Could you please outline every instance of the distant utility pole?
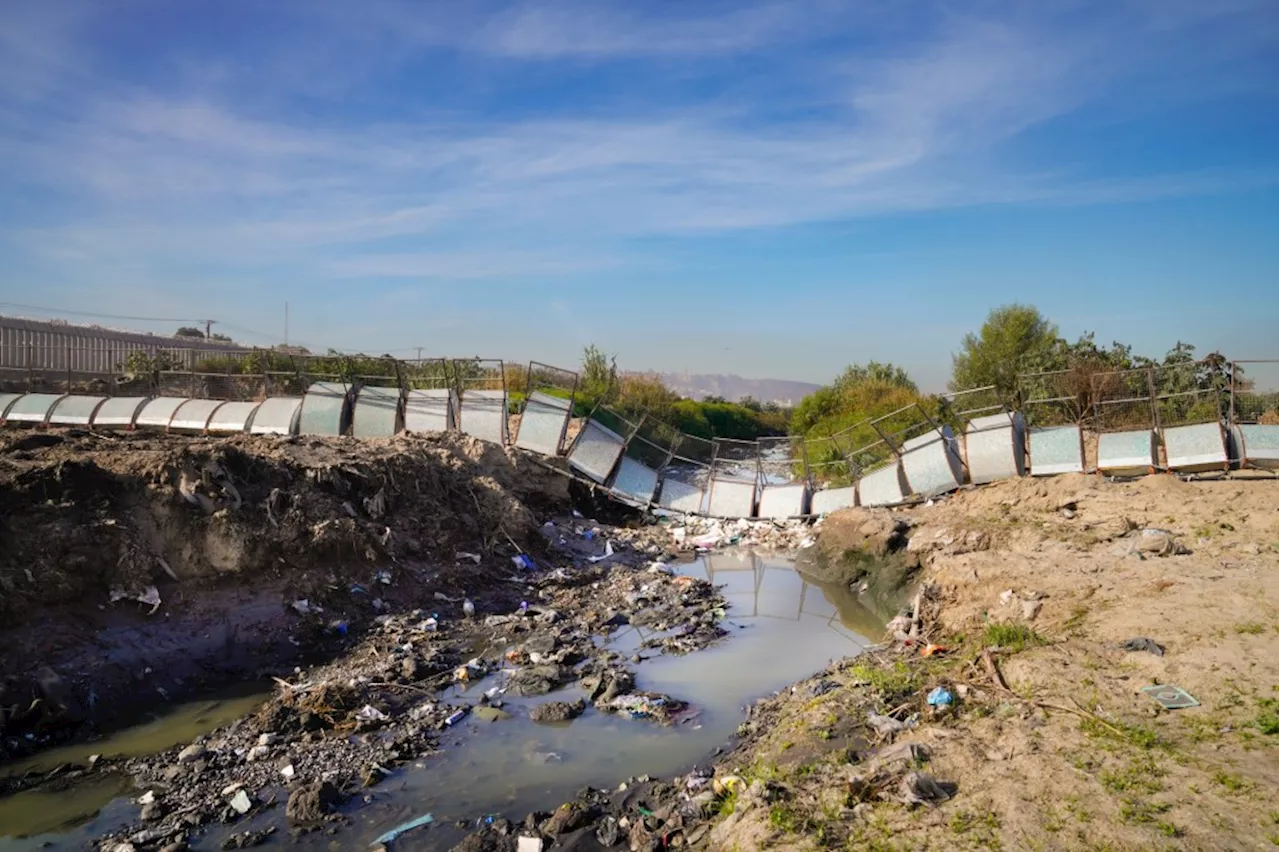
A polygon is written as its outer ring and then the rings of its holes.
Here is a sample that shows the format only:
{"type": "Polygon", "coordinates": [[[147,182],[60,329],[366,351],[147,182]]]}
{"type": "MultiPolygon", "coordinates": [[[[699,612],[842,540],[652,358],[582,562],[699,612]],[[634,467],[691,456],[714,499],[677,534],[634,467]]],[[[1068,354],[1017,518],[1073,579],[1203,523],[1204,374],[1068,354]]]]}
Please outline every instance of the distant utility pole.
{"type": "Polygon", "coordinates": [[[217,321],[206,319],[205,322],[205,337],[206,341],[211,340],[211,325],[217,321]]]}
{"type": "Polygon", "coordinates": [[[285,304],[284,319],[284,345],[288,347],[289,331],[289,304],[286,300],[285,304]]]}
{"type": "Polygon", "coordinates": [[[423,347],[419,346],[420,347],[416,347],[417,355],[417,361],[421,363],[421,355],[423,347]]]}

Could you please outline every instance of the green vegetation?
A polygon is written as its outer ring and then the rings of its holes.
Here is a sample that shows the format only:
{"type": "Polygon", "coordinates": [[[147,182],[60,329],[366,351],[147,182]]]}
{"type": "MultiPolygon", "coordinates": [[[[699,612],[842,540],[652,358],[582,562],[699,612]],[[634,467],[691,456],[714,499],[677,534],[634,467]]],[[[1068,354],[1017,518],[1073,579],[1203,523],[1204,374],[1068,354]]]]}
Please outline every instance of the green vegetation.
{"type": "Polygon", "coordinates": [[[1047,640],[1025,624],[1013,622],[991,622],[985,626],[983,638],[985,643],[989,646],[998,646],[1010,653],[1016,653],[1031,647],[1047,644],[1047,640]]]}
{"type": "Polygon", "coordinates": [[[786,435],[789,413],[774,403],[762,404],[750,398],[734,403],[714,396],[700,401],[681,398],[666,387],[655,374],[619,373],[615,357],[607,355],[595,345],[585,347],[580,371],[579,394],[584,412],[602,404],[634,421],[644,414],[689,435],[705,439],[718,438],[751,441],[762,437],[786,435]]]}
{"type": "Polygon", "coordinates": [[[1048,369],[1059,338],[1057,326],[1050,322],[1034,307],[1015,304],[1001,307],[991,311],[978,334],[969,333],[962,339],[960,351],[953,355],[953,374],[949,389],[956,391],[993,385],[1002,399],[1012,399],[1017,389],[1017,377],[1019,373],[1048,369]]]}

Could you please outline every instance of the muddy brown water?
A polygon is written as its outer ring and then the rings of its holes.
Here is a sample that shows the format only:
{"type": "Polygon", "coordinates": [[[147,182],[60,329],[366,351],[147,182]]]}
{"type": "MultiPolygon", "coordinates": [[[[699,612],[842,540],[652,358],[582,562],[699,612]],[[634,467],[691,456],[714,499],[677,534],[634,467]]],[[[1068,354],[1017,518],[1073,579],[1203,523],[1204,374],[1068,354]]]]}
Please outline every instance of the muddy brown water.
{"type": "MultiPolygon", "coordinates": [[[[884,622],[844,588],[807,581],[786,558],[732,551],[708,555],[680,567],[680,572],[719,584],[729,605],[725,625],[730,635],[715,646],[681,657],[654,656],[636,667],[638,687],[685,699],[699,710],[689,722],[669,728],[591,710],[573,722],[548,725],[530,722],[526,709],[546,700],[578,698],[579,691],[572,686],[555,695],[531,699],[509,699],[503,707],[513,718],[489,722],[471,717],[443,736],[440,753],[408,765],[346,806],[352,824],[339,837],[343,848],[364,848],[385,831],[423,813],[432,813],[437,821],[402,837],[399,848],[448,849],[488,814],[519,821],[532,810],[550,811],[588,786],[611,789],[630,776],[670,777],[685,772],[728,742],[743,719],[746,704],[822,669],[830,660],[854,655],[881,635],[884,622]]],[[[57,794],[34,790],[0,800],[0,852],[41,848],[74,849],[135,817],[138,809],[124,779],[100,779],[57,794]]],[[[43,766],[85,759],[90,753],[150,753],[191,739],[252,710],[263,694],[243,691],[225,701],[185,704],[153,723],[124,731],[111,739],[46,753],[37,760],[43,766]]],[[[230,832],[283,823],[283,808],[273,808],[235,826],[212,825],[193,847],[215,849],[230,832]]],[[[627,627],[605,640],[611,648],[631,655],[652,632],[627,627]]],[[[305,836],[295,845],[286,831],[277,831],[273,844],[330,850],[336,839],[322,834],[305,836]]],[[[449,697],[466,700],[504,682],[499,673],[449,697]]]]}

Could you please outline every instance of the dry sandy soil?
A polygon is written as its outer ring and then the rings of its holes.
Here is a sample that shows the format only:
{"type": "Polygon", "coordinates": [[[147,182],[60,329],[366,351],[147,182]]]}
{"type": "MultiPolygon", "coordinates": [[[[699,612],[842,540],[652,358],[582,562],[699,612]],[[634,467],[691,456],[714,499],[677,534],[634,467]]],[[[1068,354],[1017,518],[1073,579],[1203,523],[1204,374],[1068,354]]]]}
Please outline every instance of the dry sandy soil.
{"type": "MultiPolygon", "coordinates": [[[[721,803],[725,818],[710,835],[712,849],[1274,849],[1277,844],[1277,490],[1274,478],[1190,482],[1160,475],[1124,483],[1083,476],[1013,481],[964,491],[931,505],[892,514],[911,525],[901,554],[918,561],[934,596],[926,602],[926,638],[952,650],[926,659],[898,640],[876,659],[849,660],[755,707],[753,731],[717,772],[737,771],[756,793],[721,803]],[[957,786],[953,797],[934,805],[903,805],[901,776],[911,769],[957,786]],[[893,742],[924,744],[931,755],[874,778],[875,759],[893,742]],[[1196,707],[1167,711],[1139,689],[1152,684],[1180,685],[1200,702],[1196,707]],[[906,721],[919,712],[917,726],[887,737],[864,727],[868,705],[906,721]],[[938,684],[958,696],[952,708],[937,714],[923,699],[938,684]],[[1164,656],[1120,648],[1134,637],[1149,637],[1164,647],[1164,656]],[[981,658],[994,645],[994,660],[1007,690],[981,658]]],[[[843,550],[863,527],[885,528],[885,510],[851,510],[828,518],[819,546],[843,550]]]]}

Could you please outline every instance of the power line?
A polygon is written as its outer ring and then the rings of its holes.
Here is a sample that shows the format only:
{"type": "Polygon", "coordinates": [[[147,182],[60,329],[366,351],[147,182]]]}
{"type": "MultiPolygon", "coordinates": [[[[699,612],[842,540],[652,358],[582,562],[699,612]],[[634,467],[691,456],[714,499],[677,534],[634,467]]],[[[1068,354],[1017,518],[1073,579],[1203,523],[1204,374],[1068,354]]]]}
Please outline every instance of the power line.
{"type": "Polygon", "coordinates": [[[202,323],[208,321],[213,321],[205,318],[184,318],[150,317],[111,314],[69,310],[15,303],[0,302],[0,308],[12,308],[49,313],[105,319],[151,322],[170,322],[181,323],[185,322],[202,323]]]}

